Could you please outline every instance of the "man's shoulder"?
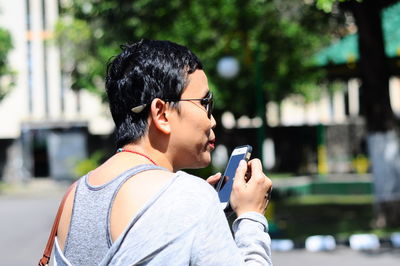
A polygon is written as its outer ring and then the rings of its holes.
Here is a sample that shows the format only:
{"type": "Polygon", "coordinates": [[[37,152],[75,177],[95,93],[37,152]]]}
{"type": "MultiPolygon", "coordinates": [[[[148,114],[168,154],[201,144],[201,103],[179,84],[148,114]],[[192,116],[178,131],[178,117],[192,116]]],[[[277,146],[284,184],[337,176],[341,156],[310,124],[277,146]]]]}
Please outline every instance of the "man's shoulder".
{"type": "Polygon", "coordinates": [[[217,197],[216,192],[212,186],[205,180],[197,176],[192,175],[187,173],[183,171],[179,171],[175,174],[178,175],[176,181],[174,189],[176,190],[178,197],[183,198],[181,197],[191,198],[196,202],[211,202],[215,201],[217,197]]]}
{"type": "Polygon", "coordinates": [[[168,214],[179,219],[180,221],[174,223],[183,223],[188,226],[195,223],[201,222],[206,217],[215,212],[214,209],[220,206],[217,194],[213,187],[201,178],[181,171],[176,173],[176,178],[173,183],[169,188],[167,192],[163,195],[162,206],[157,206],[164,211],[168,208],[168,214]]]}
{"type": "Polygon", "coordinates": [[[203,191],[209,193],[215,191],[211,185],[205,180],[202,178],[188,173],[183,171],[179,171],[175,174],[179,176],[178,177],[179,182],[183,185],[188,186],[198,191],[203,191]]]}

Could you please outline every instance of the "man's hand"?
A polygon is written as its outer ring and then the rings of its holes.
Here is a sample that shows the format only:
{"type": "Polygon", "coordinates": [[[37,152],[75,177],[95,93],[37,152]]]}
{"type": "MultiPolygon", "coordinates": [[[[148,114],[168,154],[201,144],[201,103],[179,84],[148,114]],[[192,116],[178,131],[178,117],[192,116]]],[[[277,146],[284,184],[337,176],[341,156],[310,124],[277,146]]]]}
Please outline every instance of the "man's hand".
{"type": "Polygon", "coordinates": [[[221,177],[222,174],[218,172],[218,173],[215,174],[207,178],[206,180],[210,185],[214,187],[217,183],[221,177]]]}
{"type": "Polygon", "coordinates": [[[269,199],[272,188],[272,182],[263,172],[262,164],[259,159],[253,159],[247,163],[242,160],[239,165],[236,171],[235,178],[230,199],[231,206],[238,216],[246,212],[257,212],[262,214],[264,213],[269,202],[269,199]],[[251,176],[246,178],[246,174],[251,176]]]}

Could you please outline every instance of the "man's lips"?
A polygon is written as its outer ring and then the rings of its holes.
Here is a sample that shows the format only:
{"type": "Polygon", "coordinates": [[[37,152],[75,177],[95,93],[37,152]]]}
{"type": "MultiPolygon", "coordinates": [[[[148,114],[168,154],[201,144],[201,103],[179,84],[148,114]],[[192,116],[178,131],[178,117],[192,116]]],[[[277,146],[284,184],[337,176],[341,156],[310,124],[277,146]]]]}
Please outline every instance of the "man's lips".
{"type": "Polygon", "coordinates": [[[210,147],[213,149],[215,148],[215,140],[215,139],[208,142],[210,147]]]}

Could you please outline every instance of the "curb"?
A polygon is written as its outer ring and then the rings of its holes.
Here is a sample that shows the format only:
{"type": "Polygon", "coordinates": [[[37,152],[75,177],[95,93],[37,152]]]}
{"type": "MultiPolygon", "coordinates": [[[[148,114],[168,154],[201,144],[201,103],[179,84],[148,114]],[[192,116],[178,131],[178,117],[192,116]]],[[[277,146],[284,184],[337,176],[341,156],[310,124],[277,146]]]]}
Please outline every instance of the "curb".
{"type": "Polygon", "coordinates": [[[395,232],[390,234],[390,236],[386,238],[380,238],[374,234],[354,234],[344,241],[343,240],[339,241],[330,235],[316,235],[307,237],[303,243],[299,243],[289,239],[271,239],[271,247],[272,251],[287,252],[296,249],[305,249],[311,252],[327,252],[334,251],[339,246],[347,246],[351,249],[357,251],[371,252],[386,248],[387,249],[400,249],[400,232],[395,232]]]}
{"type": "Polygon", "coordinates": [[[68,182],[62,182],[47,178],[32,178],[31,180],[24,182],[14,183],[8,184],[10,183],[5,183],[0,186],[0,196],[32,196],[55,195],[60,195],[64,193],[69,184],[68,182]]]}

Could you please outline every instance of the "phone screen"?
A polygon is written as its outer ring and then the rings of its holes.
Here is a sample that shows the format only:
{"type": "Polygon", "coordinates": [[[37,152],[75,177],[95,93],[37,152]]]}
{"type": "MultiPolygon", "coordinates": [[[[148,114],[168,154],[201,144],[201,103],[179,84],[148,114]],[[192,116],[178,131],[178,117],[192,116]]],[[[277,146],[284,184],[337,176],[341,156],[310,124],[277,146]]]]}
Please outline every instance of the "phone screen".
{"type": "Polygon", "coordinates": [[[236,170],[241,160],[245,160],[247,161],[249,159],[251,150],[251,146],[243,146],[241,147],[235,148],[229,160],[228,165],[223,176],[218,184],[217,189],[220,201],[221,202],[228,202],[229,200],[232,188],[234,176],[235,176],[236,170]]]}

